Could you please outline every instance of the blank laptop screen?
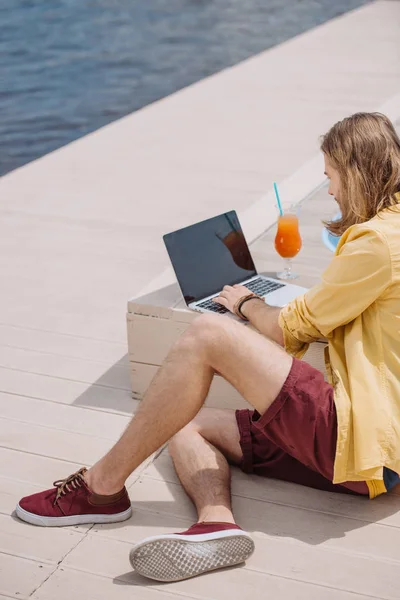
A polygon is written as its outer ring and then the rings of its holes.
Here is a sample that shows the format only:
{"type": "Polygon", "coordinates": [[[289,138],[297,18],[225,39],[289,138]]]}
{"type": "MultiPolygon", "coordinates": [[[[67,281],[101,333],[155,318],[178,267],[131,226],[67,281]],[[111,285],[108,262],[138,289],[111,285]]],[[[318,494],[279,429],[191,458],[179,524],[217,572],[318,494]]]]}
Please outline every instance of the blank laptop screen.
{"type": "Polygon", "coordinates": [[[232,211],[165,235],[163,238],[185,300],[188,304],[218,292],[226,285],[236,284],[257,274],[256,270],[240,225],[236,212],[232,211]]]}

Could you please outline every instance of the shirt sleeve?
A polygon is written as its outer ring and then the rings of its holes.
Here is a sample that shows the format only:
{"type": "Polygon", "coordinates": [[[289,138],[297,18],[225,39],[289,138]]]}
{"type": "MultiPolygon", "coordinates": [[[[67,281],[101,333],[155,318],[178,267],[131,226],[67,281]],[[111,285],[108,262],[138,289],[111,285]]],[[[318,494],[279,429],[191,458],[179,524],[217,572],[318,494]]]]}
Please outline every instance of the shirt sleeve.
{"type": "Polygon", "coordinates": [[[299,358],[305,353],[310,343],[322,338],[329,339],[336,328],[348,324],[366,310],[384,291],[390,284],[392,276],[390,252],[385,237],[375,230],[354,226],[344,234],[338,246],[336,254],[323,275],[320,283],[282,309],[279,318],[279,324],[283,332],[285,348],[289,353],[299,358]]]}

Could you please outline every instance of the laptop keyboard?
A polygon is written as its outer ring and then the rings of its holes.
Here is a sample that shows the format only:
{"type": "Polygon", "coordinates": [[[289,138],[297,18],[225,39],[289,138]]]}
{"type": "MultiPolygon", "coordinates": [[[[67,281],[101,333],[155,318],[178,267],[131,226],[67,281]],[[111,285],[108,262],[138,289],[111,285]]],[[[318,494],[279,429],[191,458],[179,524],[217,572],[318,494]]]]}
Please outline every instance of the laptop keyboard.
{"type": "Polygon", "coordinates": [[[230,312],[226,308],[219,304],[212,301],[212,299],[209,299],[205,301],[198,304],[197,303],[197,307],[200,307],[214,312],[224,314],[222,313],[230,312]]]}
{"type": "MultiPolygon", "coordinates": [[[[245,284],[245,286],[251,291],[261,296],[264,296],[269,293],[278,289],[284,287],[285,284],[281,284],[273,281],[269,281],[262,278],[258,278],[245,284]]],[[[222,313],[230,312],[226,308],[219,304],[214,302],[211,298],[205,301],[197,304],[197,306],[214,312],[224,314],[222,313]]]]}
{"type": "Polygon", "coordinates": [[[244,285],[249,289],[249,290],[262,296],[266,295],[266,294],[281,288],[285,286],[285,284],[278,283],[274,281],[271,281],[260,278],[251,281],[244,285]]]}

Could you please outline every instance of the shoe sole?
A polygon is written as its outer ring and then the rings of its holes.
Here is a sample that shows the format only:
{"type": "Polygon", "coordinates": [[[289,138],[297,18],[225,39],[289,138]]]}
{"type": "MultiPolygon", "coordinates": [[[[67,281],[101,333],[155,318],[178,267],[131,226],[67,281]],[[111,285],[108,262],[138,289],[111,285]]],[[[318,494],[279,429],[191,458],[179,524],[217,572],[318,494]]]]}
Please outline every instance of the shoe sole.
{"type": "Polygon", "coordinates": [[[254,543],[252,539],[247,533],[236,530],[226,530],[210,534],[184,536],[176,534],[152,537],[147,539],[133,547],[130,553],[130,561],[133,568],[139,574],[151,579],[164,582],[173,582],[191,578],[206,572],[243,563],[254,553],[254,543]]]}
{"type": "Polygon", "coordinates": [[[129,519],[132,513],[132,508],[130,507],[125,511],[114,514],[91,514],[77,515],[58,517],[49,517],[37,515],[25,510],[18,504],[16,507],[16,515],[22,520],[34,525],[46,527],[59,527],[86,524],[103,524],[120,522],[129,519]]]}

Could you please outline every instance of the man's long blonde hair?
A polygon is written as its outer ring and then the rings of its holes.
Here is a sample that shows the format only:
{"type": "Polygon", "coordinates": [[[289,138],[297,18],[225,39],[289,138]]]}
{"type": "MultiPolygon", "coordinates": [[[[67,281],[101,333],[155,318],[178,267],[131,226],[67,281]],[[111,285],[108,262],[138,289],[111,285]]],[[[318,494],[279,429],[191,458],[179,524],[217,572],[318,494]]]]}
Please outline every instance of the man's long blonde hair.
{"type": "Polygon", "coordinates": [[[400,140],[391,122],[385,115],[378,113],[357,113],[335,124],[321,139],[321,149],[333,167],[338,171],[340,179],[340,205],[342,216],[341,220],[325,223],[333,234],[340,235],[352,225],[365,222],[377,215],[381,210],[394,206],[400,199],[395,197],[396,192],[400,192],[400,140]]]}

